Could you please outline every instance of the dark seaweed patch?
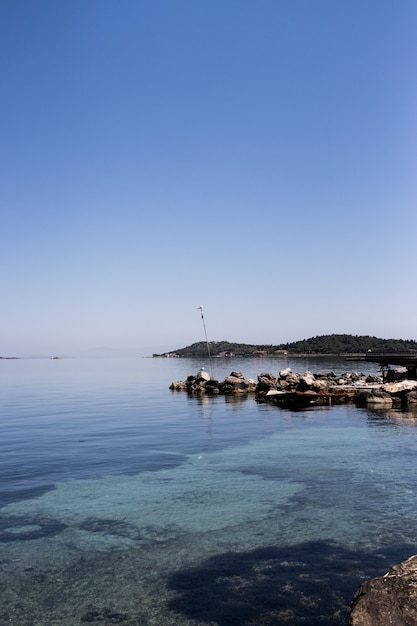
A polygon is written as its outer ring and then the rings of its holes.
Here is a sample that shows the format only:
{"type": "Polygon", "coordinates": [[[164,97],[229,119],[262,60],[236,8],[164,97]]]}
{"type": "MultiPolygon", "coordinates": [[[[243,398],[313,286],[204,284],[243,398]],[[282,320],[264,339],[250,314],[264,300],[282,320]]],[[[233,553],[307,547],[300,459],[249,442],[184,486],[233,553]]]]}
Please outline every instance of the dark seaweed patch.
{"type": "Polygon", "coordinates": [[[50,484],[31,488],[23,489],[18,489],[11,491],[7,489],[3,490],[4,489],[0,490],[0,508],[14,502],[18,502],[23,500],[36,498],[41,496],[46,493],[55,489],[56,488],[54,484],[50,484]]]}
{"type": "Polygon", "coordinates": [[[0,542],[7,542],[27,540],[32,540],[50,536],[55,536],[67,528],[66,524],[54,519],[39,517],[32,517],[16,516],[10,517],[0,518],[0,542]]]}
{"type": "Polygon", "coordinates": [[[96,622],[104,622],[107,624],[119,624],[125,622],[128,618],[127,614],[118,613],[106,608],[101,608],[103,609],[89,611],[83,616],[81,618],[81,622],[87,622],[91,623],[96,622]]]}
{"type": "MultiPolygon", "coordinates": [[[[197,621],[214,623],[220,626],[257,626],[261,624],[275,626],[345,626],[348,619],[350,603],[356,590],[365,579],[384,573],[392,563],[392,553],[366,553],[347,549],[331,542],[317,541],[279,548],[274,546],[241,553],[227,553],[210,558],[199,567],[181,570],[169,578],[168,588],[178,593],[170,602],[170,609],[197,621]]],[[[415,546],[396,546],[397,561],[415,552],[415,546]]]]}
{"type": "Polygon", "coordinates": [[[80,621],[84,623],[98,623],[107,626],[114,624],[122,624],[126,626],[148,626],[149,622],[143,615],[137,614],[129,616],[128,614],[116,611],[107,607],[103,607],[101,608],[95,608],[88,611],[80,618],[80,621]]]}

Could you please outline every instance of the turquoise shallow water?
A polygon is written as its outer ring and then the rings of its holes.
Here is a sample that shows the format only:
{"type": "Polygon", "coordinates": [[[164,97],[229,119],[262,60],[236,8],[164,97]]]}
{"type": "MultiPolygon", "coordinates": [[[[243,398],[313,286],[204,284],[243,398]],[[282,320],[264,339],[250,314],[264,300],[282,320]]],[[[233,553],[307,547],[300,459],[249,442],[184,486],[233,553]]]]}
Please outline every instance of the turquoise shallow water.
{"type": "MultiPolygon", "coordinates": [[[[417,552],[417,415],[395,411],[375,413],[351,405],[294,412],[258,404],[252,399],[188,398],[186,394],[169,392],[169,383],[195,372],[202,363],[175,359],[83,359],[2,361],[1,365],[0,520],[0,623],[24,626],[80,625],[88,623],[137,625],[194,625],[347,624],[350,600],[361,581],[384,572],[393,564],[417,552]]],[[[220,378],[238,368],[249,378],[265,371],[277,372],[288,365],[296,372],[363,370],[363,366],[337,360],[218,361],[215,372],[220,378]]]]}

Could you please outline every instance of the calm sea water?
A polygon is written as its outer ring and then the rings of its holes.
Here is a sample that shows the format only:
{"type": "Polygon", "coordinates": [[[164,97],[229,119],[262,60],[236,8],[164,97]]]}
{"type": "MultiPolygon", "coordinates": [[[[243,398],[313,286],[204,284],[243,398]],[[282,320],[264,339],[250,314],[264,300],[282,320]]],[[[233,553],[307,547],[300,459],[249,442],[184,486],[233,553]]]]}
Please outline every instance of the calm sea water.
{"type": "MultiPolygon", "coordinates": [[[[167,389],[173,380],[183,380],[207,363],[180,359],[29,359],[0,361],[0,625],[31,626],[71,626],[91,623],[151,626],[238,626],[347,624],[351,597],[364,579],[383,574],[391,565],[417,552],[417,414],[390,410],[376,413],[350,405],[293,411],[256,403],[253,398],[193,398],[167,389]]],[[[328,359],[236,360],[214,360],[214,375],[222,378],[237,368],[248,378],[290,366],[294,371],[377,371],[376,365],[328,359]]]]}

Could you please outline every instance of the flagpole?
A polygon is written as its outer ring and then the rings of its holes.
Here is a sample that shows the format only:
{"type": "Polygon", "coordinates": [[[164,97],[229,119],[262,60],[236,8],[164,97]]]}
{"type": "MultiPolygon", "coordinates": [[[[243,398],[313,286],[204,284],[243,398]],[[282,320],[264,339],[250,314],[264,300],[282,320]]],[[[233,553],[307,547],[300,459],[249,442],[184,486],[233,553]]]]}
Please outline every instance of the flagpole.
{"type": "Polygon", "coordinates": [[[210,370],[210,376],[211,374],[212,367],[211,360],[211,356],[209,343],[206,329],[205,320],[203,312],[203,307],[202,305],[196,308],[201,311],[201,318],[202,320],[205,337],[207,347],[207,351],[209,360],[210,370]]]}

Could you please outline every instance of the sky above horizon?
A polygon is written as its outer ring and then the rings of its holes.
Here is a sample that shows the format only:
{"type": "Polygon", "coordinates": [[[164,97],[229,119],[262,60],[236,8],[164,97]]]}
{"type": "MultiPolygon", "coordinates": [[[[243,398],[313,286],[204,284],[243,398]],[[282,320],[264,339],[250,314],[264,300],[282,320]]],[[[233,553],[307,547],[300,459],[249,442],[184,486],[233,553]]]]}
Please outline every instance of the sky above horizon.
{"type": "Polygon", "coordinates": [[[416,340],[417,293],[414,285],[417,184],[417,3],[413,0],[262,0],[126,0],[117,3],[112,0],[6,0],[0,5],[1,123],[1,356],[69,354],[98,347],[133,350],[142,355],[173,350],[205,339],[198,306],[203,305],[209,340],[275,344],[336,333],[416,340]]]}

